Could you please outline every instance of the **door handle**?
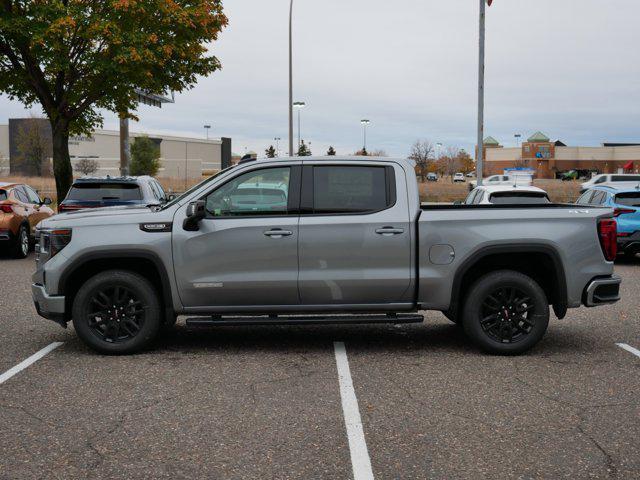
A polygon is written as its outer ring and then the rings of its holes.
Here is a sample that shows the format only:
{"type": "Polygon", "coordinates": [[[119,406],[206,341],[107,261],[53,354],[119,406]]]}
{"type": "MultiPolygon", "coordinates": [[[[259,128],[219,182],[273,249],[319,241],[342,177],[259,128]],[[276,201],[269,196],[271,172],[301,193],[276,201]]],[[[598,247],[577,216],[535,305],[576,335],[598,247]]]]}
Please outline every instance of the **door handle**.
{"type": "Polygon", "coordinates": [[[400,228],[387,227],[383,227],[375,230],[375,233],[385,236],[389,236],[396,235],[404,233],[404,229],[400,228]]]}
{"type": "Polygon", "coordinates": [[[281,238],[285,236],[290,236],[294,233],[292,231],[279,229],[271,229],[273,230],[268,230],[264,232],[264,235],[273,238],[281,238]]]}

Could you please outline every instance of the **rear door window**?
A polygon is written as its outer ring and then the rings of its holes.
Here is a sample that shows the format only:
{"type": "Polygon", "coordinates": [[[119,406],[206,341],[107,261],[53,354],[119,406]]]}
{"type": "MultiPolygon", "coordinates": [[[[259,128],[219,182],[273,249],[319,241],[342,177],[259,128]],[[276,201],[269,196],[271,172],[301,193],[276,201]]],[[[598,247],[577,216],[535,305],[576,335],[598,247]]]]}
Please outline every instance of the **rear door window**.
{"type": "Polygon", "coordinates": [[[551,203],[547,195],[543,193],[531,192],[497,192],[490,195],[490,203],[495,204],[546,204],[551,203]]]}
{"type": "Polygon", "coordinates": [[[30,203],[35,204],[39,204],[40,202],[40,198],[38,194],[30,187],[25,185],[23,187],[26,192],[27,195],[30,203]]]}
{"type": "Polygon", "coordinates": [[[589,204],[592,197],[593,197],[594,191],[590,190],[580,196],[576,202],[578,204],[583,205],[587,205],[589,204]]]}
{"type": "Polygon", "coordinates": [[[613,175],[611,179],[612,182],[640,182],[640,175],[613,175]]]}
{"type": "Polygon", "coordinates": [[[473,190],[475,191],[470,192],[466,199],[464,203],[467,205],[473,204],[475,198],[479,192],[479,190],[473,190]]]}
{"type": "Polygon", "coordinates": [[[315,214],[370,213],[386,209],[395,203],[395,181],[391,181],[391,168],[372,166],[335,166],[314,166],[313,171],[313,210],[315,214]]]}
{"type": "Polygon", "coordinates": [[[92,201],[115,200],[133,201],[142,199],[142,194],[138,185],[134,184],[112,183],[79,183],[72,186],[66,199],[77,201],[92,201]]]}
{"type": "Polygon", "coordinates": [[[603,204],[606,198],[606,193],[603,191],[596,191],[590,202],[591,205],[599,205],[603,204]]]}
{"type": "Polygon", "coordinates": [[[485,195],[485,192],[481,190],[477,192],[477,194],[473,201],[473,204],[477,204],[476,205],[481,203],[485,195]]]}
{"type": "Polygon", "coordinates": [[[25,192],[19,187],[17,187],[12,189],[12,193],[14,197],[14,198],[23,203],[29,203],[28,197],[27,196],[25,192]]]}
{"type": "Polygon", "coordinates": [[[624,193],[620,193],[615,196],[615,203],[617,204],[634,207],[640,207],[640,191],[638,192],[624,193]]]}

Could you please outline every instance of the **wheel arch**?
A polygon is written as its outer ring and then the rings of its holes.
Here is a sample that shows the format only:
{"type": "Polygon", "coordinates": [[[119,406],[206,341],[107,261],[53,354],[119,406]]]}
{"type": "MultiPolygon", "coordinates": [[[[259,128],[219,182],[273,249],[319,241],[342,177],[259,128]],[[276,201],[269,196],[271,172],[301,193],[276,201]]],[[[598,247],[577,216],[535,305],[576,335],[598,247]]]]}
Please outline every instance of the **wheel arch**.
{"type": "Polygon", "coordinates": [[[172,291],[168,273],[160,258],[155,253],[140,251],[116,251],[111,250],[100,252],[92,252],[84,255],[73,261],[61,276],[58,287],[59,294],[65,296],[65,321],[70,320],[74,299],[79,289],[86,280],[103,271],[112,270],[121,270],[134,272],[146,278],[156,289],[160,297],[165,319],[171,318],[175,315],[172,300],[172,291]]]}
{"type": "Polygon", "coordinates": [[[517,244],[485,246],[474,252],[464,261],[454,276],[450,307],[447,313],[458,316],[467,292],[475,280],[492,271],[501,270],[514,270],[531,277],[539,284],[544,291],[558,318],[564,318],[568,309],[566,275],[562,259],[556,248],[545,244],[524,244],[517,244]]]}

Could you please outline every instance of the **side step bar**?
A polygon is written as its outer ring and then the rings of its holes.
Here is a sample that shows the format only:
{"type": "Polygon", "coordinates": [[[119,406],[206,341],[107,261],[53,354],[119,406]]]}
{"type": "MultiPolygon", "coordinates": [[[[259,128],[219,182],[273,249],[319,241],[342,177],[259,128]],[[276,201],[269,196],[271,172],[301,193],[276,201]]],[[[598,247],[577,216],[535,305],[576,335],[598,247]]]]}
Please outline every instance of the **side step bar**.
{"type": "Polygon", "coordinates": [[[190,318],[186,319],[186,325],[196,327],[211,326],[272,325],[304,325],[327,324],[392,324],[421,323],[424,319],[423,315],[417,314],[376,314],[372,315],[340,315],[318,316],[282,316],[272,315],[245,317],[239,316],[230,316],[224,317],[220,316],[200,317],[190,318]]]}

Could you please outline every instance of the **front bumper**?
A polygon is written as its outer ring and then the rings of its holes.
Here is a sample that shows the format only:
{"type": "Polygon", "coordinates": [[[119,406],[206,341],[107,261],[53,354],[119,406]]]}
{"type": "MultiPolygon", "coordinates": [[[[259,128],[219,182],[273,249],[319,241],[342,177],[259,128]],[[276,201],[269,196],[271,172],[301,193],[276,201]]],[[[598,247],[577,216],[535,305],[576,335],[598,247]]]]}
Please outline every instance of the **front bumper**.
{"type": "Polygon", "coordinates": [[[37,284],[32,284],[32,295],[35,307],[38,314],[47,319],[52,320],[66,327],[65,312],[65,296],[52,296],[47,294],[43,285],[37,284]]]}
{"type": "Polygon", "coordinates": [[[608,277],[601,277],[593,279],[586,287],[583,296],[583,302],[586,307],[591,307],[615,303],[620,299],[619,290],[621,282],[621,278],[615,274],[608,277]]]}

